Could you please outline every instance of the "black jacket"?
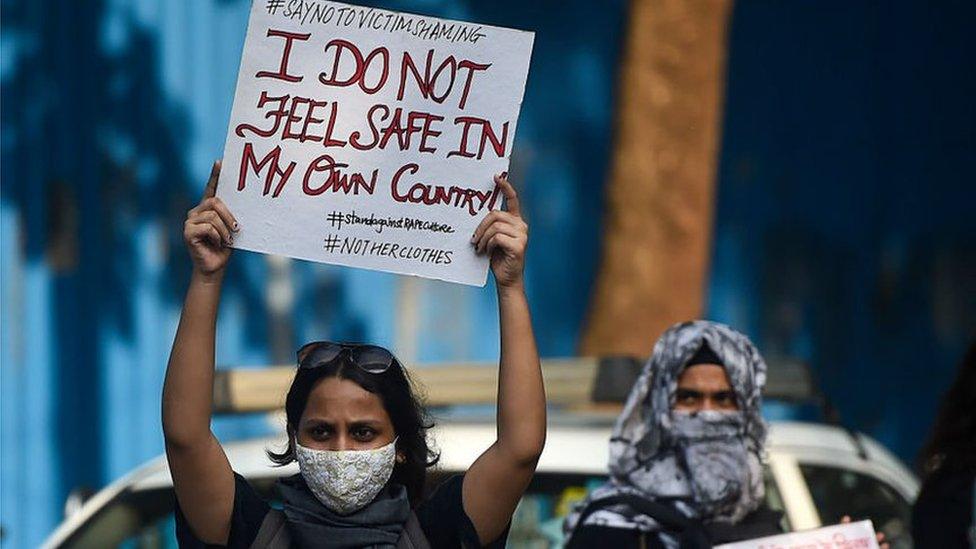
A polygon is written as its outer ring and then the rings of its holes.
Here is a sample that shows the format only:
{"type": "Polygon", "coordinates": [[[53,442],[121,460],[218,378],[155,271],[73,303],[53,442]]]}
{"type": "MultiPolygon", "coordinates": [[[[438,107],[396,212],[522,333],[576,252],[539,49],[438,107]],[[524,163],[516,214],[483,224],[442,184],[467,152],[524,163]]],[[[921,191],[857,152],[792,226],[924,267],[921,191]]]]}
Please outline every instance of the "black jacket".
{"type": "MultiPolygon", "coordinates": [[[[771,510],[763,506],[747,516],[735,526],[723,523],[700,523],[692,521],[683,531],[687,541],[681,546],[696,549],[718,544],[740,541],[783,533],[781,524],[782,513],[771,510]]],[[[652,534],[644,535],[638,531],[600,526],[581,526],[573,535],[565,549],[604,548],[618,548],[622,549],[637,548],[658,549],[663,547],[657,536],[652,534]]]]}
{"type": "Polygon", "coordinates": [[[976,480],[976,474],[970,471],[949,471],[942,469],[933,473],[925,480],[915,503],[912,514],[912,532],[916,549],[968,549],[967,530],[972,527],[974,518],[974,492],[976,480]]]}

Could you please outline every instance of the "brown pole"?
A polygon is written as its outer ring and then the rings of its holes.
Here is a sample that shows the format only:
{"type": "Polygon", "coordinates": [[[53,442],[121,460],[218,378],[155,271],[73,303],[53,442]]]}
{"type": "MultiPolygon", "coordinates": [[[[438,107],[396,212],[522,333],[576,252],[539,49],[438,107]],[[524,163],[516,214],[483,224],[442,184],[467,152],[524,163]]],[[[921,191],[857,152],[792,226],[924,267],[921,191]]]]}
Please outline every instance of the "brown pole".
{"type": "Polygon", "coordinates": [[[733,0],[632,0],[627,40],[621,66],[615,144],[607,190],[608,203],[602,261],[581,346],[582,354],[613,354],[648,355],[658,335],[672,323],[701,316],[710,245],[721,111],[725,78],[726,33],[733,0]]]}

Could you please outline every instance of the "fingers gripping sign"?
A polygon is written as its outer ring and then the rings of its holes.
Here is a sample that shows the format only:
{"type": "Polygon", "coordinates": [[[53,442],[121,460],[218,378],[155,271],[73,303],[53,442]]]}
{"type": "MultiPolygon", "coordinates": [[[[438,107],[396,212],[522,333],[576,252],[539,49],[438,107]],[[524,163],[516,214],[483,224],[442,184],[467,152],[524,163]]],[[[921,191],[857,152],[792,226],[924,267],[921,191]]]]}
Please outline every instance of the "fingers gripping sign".
{"type": "MultiPolygon", "coordinates": [[[[875,536],[880,549],[890,549],[890,545],[887,540],[884,532],[877,532],[875,536]]],[[[852,522],[852,518],[848,515],[844,515],[841,519],[841,524],[848,524],[852,522]]]]}
{"type": "Polygon", "coordinates": [[[521,216],[519,199],[516,191],[507,178],[507,172],[494,177],[495,183],[505,197],[506,211],[492,211],[484,218],[475,231],[470,241],[478,254],[489,254],[490,266],[499,287],[520,287],[523,282],[524,262],[528,236],[528,226],[521,216]]]}
{"type": "Polygon", "coordinates": [[[221,160],[216,160],[212,166],[211,172],[204,191],[203,199],[211,198],[215,196],[221,168],[222,162],[221,160]]]}
{"type": "Polygon", "coordinates": [[[196,272],[206,276],[211,276],[221,274],[230,257],[234,234],[240,229],[236,219],[221,199],[215,196],[221,167],[221,161],[214,162],[201,202],[189,210],[184,225],[184,238],[196,272]]]}

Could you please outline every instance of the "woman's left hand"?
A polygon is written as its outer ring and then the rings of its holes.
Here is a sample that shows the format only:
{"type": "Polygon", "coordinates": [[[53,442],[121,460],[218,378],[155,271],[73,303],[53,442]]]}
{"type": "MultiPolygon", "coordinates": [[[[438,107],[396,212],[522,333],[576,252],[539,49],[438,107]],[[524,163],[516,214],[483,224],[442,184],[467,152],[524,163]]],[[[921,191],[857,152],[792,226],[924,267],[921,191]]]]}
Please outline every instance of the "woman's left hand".
{"type": "Polygon", "coordinates": [[[494,181],[501,190],[506,199],[507,211],[492,211],[482,220],[471,239],[477,254],[490,253],[490,265],[499,288],[521,288],[523,283],[524,260],[528,236],[528,226],[522,218],[517,193],[507,178],[507,172],[495,176],[494,181]]]}

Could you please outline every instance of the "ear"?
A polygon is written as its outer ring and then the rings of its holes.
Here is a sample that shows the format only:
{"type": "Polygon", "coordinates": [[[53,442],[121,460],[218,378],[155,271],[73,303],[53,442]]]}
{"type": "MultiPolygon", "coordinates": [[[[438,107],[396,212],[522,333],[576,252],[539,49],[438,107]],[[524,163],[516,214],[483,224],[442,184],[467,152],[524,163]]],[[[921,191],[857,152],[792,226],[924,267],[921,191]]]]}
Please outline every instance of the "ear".
{"type": "Polygon", "coordinates": [[[400,464],[405,463],[406,459],[404,454],[402,452],[398,451],[397,450],[396,457],[396,462],[400,464]]]}

